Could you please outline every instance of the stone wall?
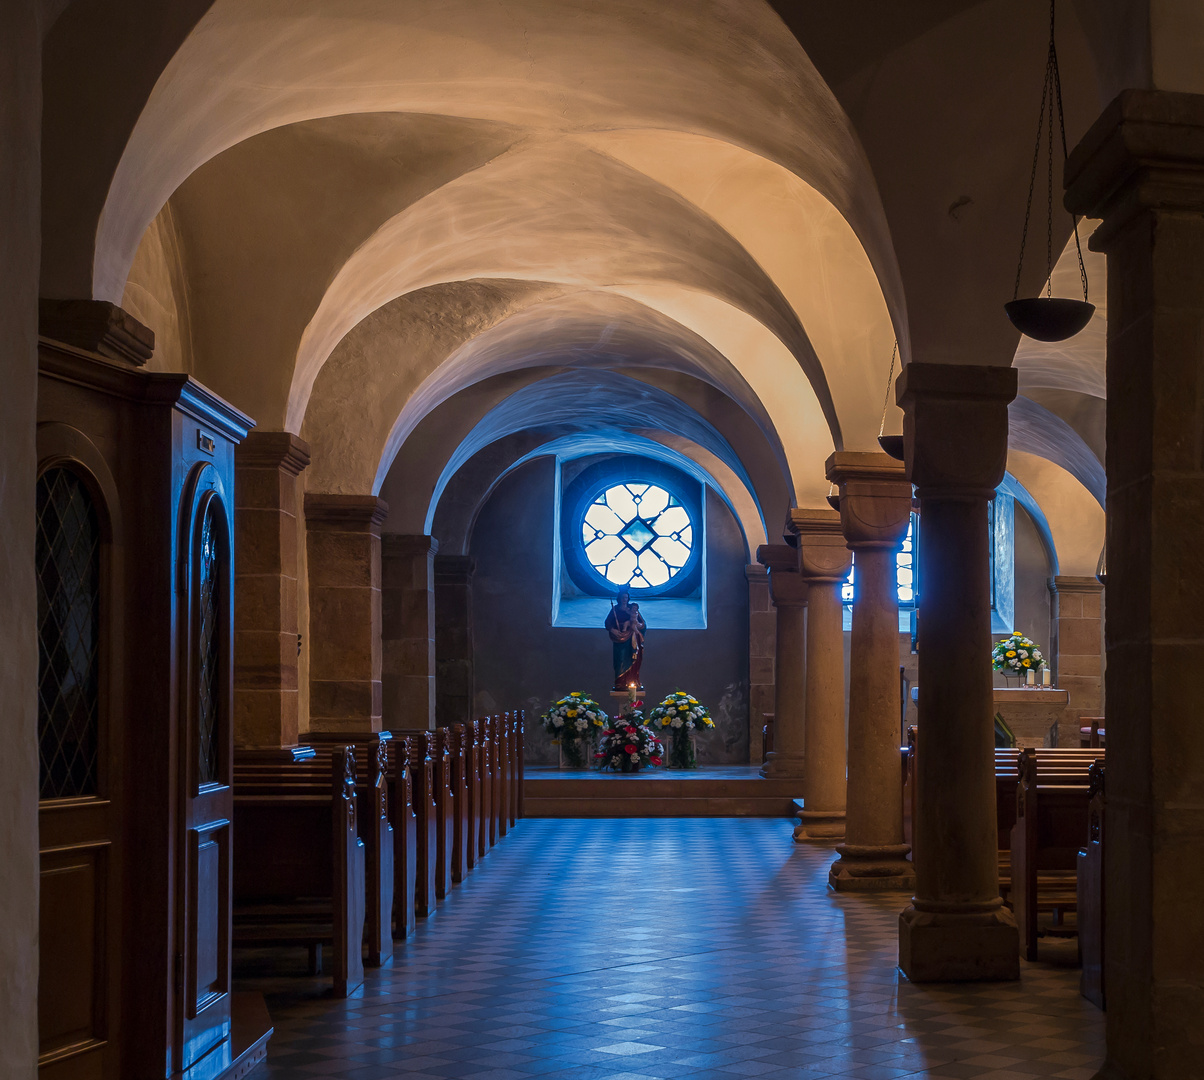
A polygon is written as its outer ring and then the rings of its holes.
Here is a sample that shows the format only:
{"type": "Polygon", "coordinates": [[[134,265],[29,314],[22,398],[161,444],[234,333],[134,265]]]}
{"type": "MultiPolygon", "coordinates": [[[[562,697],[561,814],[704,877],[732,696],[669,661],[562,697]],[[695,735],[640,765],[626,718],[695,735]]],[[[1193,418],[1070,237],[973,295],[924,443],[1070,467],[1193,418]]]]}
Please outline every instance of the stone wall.
{"type": "MultiPolygon", "coordinates": [[[[475,711],[479,714],[522,707],[530,718],[527,751],[528,764],[555,763],[557,750],[539,728],[536,719],[551,701],[574,689],[587,690],[605,701],[612,679],[610,642],[603,630],[552,627],[554,462],[542,457],[522,466],[503,480],[479,515],[470,549],[476,568],[472,579],[473,647],[475,711]]],[[[660,630],[650,624],[643,676],[650,703],[678,688],[687,689],[712,708],[718,731],[699,740],[701,763],[746,764],[749,751],[749,585],[745,574],[746,550],[740,529],[724,503],[708,491],[706,514],[708,617],[707,630],[660,630]]]]}

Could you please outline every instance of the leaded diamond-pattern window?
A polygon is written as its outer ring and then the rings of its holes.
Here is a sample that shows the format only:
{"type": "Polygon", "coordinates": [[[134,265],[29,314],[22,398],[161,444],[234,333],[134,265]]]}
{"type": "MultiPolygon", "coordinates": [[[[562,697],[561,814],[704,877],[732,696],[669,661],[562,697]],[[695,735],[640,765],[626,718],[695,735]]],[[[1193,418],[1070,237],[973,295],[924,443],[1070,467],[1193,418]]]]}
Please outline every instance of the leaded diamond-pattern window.
{"type": "Polygon", "coordinates": [[[198,784],[216,783],[219,776],[220,715],[220,620],[221,616],[220,587],[221,576],[220,555],[213,502],[205,510],[201,528],[199,563],[197,569],[199,617],[197,645],[198,683],[197,719],[198,745],[198,784]]]}
{"type": "Polygon", "coordinates": [[[95,795],[98,787],[99,699],[100,530],[98,517],[88,490],[76,474],[64,467],[47,470],[36,483],[36,558],[39,661],[38,715],[40,760],[40,799],[52,799],[95,795]]]}

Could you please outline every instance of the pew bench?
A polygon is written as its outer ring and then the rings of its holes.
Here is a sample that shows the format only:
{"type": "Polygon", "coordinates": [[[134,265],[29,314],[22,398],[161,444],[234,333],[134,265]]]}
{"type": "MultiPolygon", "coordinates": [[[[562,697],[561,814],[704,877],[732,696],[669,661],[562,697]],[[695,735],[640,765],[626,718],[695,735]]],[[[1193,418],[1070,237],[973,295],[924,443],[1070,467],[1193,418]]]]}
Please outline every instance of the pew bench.
{"type": "Polygon", "coordinates": [[[1102,1010],[1106,1008],[1104,973],[1105,944],[1104,939],[1106,923],[1105,909],[1104,853],[1106,801],[1106,776],[1105,763],[1102,758],[1095,760],[1089,771],[1087,840],[1076,856],[1076,884],[1078,907],[1079,951],[1081,963],[1080,993],[1102,1010]]]}
{"type": "Polygon", "coordinates": [[[233,944],[237,946],[308,946],[313,968],[319,968],[322,947],[332,950],[332,978],[335,996],[344,997],[363,983],[363,946],[366,886],[366,850],[358,831],[355,748],[339,745],[324,764],[312,748],[262,753],[236,752],[233,845],[233,944]]]}
{"type": "Polygon", "coordinates": [[[1077,912],[1077,854],[1086,842],[1088,830],[1089,778],[1086,772],[1069,777],[1039,770],[1036,752],[1028,748],[1018,756],[1018,778],[1015,790],[1016,819],[1010,835],[1012,889],[1010,901],[1020,935],[1022,954],[1030,961],[1037,959],[1038,919],[1042,912],[1052,913],[1055,927],[1061,924],[1066,913],[1077,912]]]}

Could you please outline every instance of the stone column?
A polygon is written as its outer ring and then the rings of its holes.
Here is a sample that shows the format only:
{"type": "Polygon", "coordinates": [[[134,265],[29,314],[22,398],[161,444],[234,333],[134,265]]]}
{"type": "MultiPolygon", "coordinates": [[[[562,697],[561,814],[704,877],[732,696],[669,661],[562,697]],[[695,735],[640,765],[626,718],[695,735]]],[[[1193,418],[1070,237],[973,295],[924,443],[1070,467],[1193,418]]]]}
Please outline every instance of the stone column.
{"type": "Polygon", "coordinates": [[[435,624],[434,563],[438,542],[431,536],[417,535],[387,535],[382,538],[383,637],[383,697],[386,728],[433,728],[435,724],[435,624]]]}
{"type": "Polygon", "coordinates": [[[826,466],[828,479],[840,487],[841,529],[853,557],[854,577],[848,718],[848,774],[845,842],[837,847],[840,856],[830,870],[829,883],[835,888],[848,891],[910,890],[915,875],[903,834],[899,720],[898,639],[899,631],[895,557],[907,532],[912,496],[904,465],[884,453],[841,452],[831,455],[826,466]]]}
{"type": "Polygon", "coordinates": [[[805,626],[807,595],[806,585],[798,573],[798,555],[795,549],[786,545],[765,545],[758,549],[757,560],[768,568],[771,598],[776,610],[776,632],[774,746],[760,772],[767,777],[802,777],[804,769],[805,677],[805,626]]]}
{"type": "Polygon", "coordinates": [[[380,527],[387,513],[387,504],[375,496],[306,494],[304,504],[306,521],[309,598],[309,654],[310,726],[311,731],[364,734],[380,732],[382,711],[381,672],[381,550],[380,527]]]}
{"type": "Polygon", "coordinates": [[[470,723],[474,715],[474,683],[472,597],[471,581],[474,570],[474,560],[467,556],[439,556],[434,558],[435,682],[435,723],[440,727],[458,723],[470,723]]]}
{"type": "Polygon", "coordinates": [[[300,642],[298,620],[298,475],[310,462],[308,445],[292,433],[252,431],[235,452],[235,481],[234,742],[240,748],[290,747],[298,744],[298,662],[300,642]]]}
{"type": "Polygon", "coordinates": [[[1204,1014],[1204,943],[1200,913],[1200,858],[1204,845],[1204,761],[1204,577],[1198,569],[1204,534],[1204,192],[1204,95],[1126,90],[1106,109],[1071,156],[1066,170],[1069,207],[1103,219],[1090,244],[1108,255],[1107,391],[1108,480],[1105,715],[1108,719],[1106,894],[1107,1061],[1103,1072],[1110,1077],[1170,1078],[1198,1074],[1200,1067],[1199,1017],[1204,1014]]]}
{"type": "Polygon", "coordinates": [[[746,576],[749,586],[749,764],[760,764],[763,759],[763,731],[765,714],[772,714],[775,708],[774,689],[774,660],[776,645],[776,618],[771,599],[766,567],[756,564],[746,565],[746,576]]]}
{"type": "Polygon", "coordinates": [[[806,632],[806,753],[803,784],[804,809],[797,814],[801,822],[794,830],[794,840],[830,842],[845,837],[846,785],[845,675],[840,589],[849,572],[851,556],[841,530],[840,513],[825,509],[800,509],[791,511],[788,527],[798,538],[799,572],[809,592],[806,632]]]}
{"type": "Polygon", "coordinates": [[[896,395],[905,412],[904,434],[910,474],[920,500],[918,679],[920,690],[916,769],[916,890],[913,904],[900,916],[900,967],[913,982],[1018,978],[1018,933],[999,896],[995,796],[992,674],[988,657],[990,639],[990,572],[987,504],[1005,473],[1008,435],[1008,404],[1016,394],[1017,377],[1014,369],[912,363],[900,375],[896,395]]]}
{"type": "Polygon", "coordinates": [[[1096,577],[1055,576],[1051,583],[1051,655],[1058,688],[1069,692],[1069,702],[1065,714],[1066,720],[1059,723],[1059,746],[1078,746],[1080,717],[1103,715],[1103,693],[1102,616],[1103,586],[1096,577]]]}

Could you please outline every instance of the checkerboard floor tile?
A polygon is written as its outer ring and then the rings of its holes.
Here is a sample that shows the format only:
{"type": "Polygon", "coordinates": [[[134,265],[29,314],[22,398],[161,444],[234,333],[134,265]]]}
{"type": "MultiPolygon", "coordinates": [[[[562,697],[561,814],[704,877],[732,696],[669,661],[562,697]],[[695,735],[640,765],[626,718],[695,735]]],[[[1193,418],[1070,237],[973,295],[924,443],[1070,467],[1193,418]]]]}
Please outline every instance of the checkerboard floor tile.
{"type": "Polygon", "coordinates": [[[832,849],[793,844],[788,823],[777,819],[524,820],[398,949],[390,967],[368,971],[365,985],[345,1002],[330,998],[322,980],[306,977],[304,952],[236,953],[239,987],[264,991],[275,1025],[267,1062],[256,1071],[259,1080],[370,1080],[478,1077],[494,1080],[626,1080],[849,1077],[870,1080],[909,1077],[1090,1080],[1103,1058],[1103,1014],[1079,996],[1072,967],[1022,963],[1022,980],[1011,984],[911,985],[897,970],[897,916],[909,898],[898,894],[849,895],[826,888],[832,849]]]}

